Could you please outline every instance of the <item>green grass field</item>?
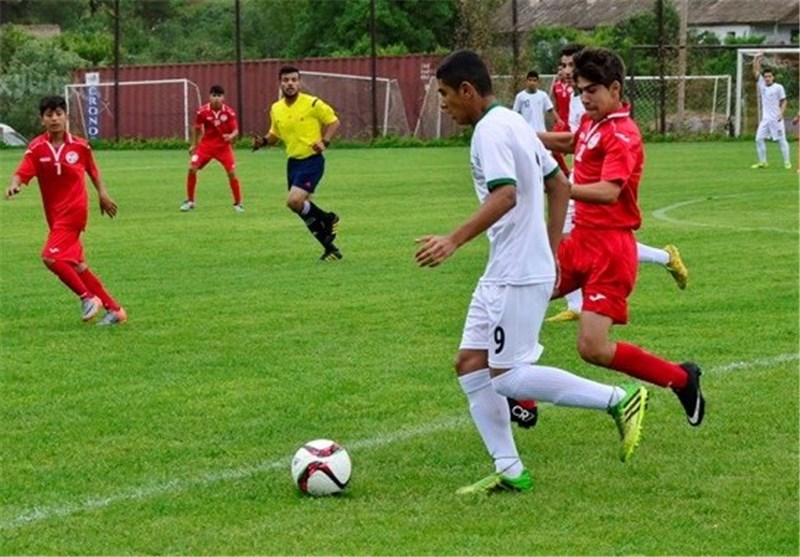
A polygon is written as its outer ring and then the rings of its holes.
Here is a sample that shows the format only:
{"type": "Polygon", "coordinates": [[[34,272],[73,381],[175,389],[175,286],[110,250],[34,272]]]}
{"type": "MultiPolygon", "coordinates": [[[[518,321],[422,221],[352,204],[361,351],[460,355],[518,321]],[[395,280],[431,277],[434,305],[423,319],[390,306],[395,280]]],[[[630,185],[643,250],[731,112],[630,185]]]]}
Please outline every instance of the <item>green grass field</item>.
{"type": "MultiPolygon", "coordinates": [[[[413,263],[415,236],[447,232],[475,209],[466,148],[332,150],[317,202],[341,215],[342,262],[319,263],[320,248],[285,206],[284,157],[279,150],[237,153],[247,212],[235,215],[222,169],[212,165],[199,175],[198,209],[186,215],[177,210],[184,196],[186,153],[177,151],[98,152],[96,156],[121,213],[114,222],[99,216],[94,192],[89,228],[84,240],[89,263],[128,311],[129,323],[109,330],[82,324],[77,301],[38,260],[46,229],[36,187],[1,205],[2,231],[0,462],[0,555],[190,555],[798,555],[798,174],[779,168],[777,146],[769,144],[770,169],[752,172],[753,143],[648,144],[646,173],[639,193],[645,221],[638,239],[651,245],[678,244],[692,276],[687,290],[680,292],[664,269],[643,265],[631,304],[631,323],[614,334],[676,361],[692,359],[703,365],[708,412],[702,428],[690,428],[673,393],[654,388],[642,445],[628,465],[617,461],[617,434],[612,420],[602,413],[544,406],[535,430],[515,432],[520,451],[536,482],[534,494],[457,498],[453,491],[493,471],[452,370],[467,302],[486,261],[487,241],[478,238],[437,269],[417,269],[413,263]],[[350,450],[354,467],[352,484],[342,497],[317,499],[301,496],[290,481],[289,460],[301,442],[320,437],[334,438],[350,450]]],[[[544,326],[544,362],[605,382],[622,382],[622,375],[581,363],[575,349],[575,323],[544,326]]],[[[22,152],[1,151],[4,188],[22,152]]]]}

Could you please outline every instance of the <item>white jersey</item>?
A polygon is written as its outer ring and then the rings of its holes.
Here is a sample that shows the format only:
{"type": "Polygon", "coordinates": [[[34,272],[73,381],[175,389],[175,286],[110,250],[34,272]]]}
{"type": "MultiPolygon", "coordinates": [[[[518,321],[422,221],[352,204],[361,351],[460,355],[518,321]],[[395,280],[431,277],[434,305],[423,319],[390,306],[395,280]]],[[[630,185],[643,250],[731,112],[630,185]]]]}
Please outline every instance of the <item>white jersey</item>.
{"type": "Polygon", "coordinates": [[[546,132],[545,113],[554,108],[550,98],[544,91],[538,90],[531,94],[527,89],[517,94],[512,109],[522,115],[532,129],[537,132],[546,132]]]}
{"type": "Polygon", "coordinates": [[[786,95],[783,86],[777,83],[767,86],[763,78],[760,74],[757,83],[758,89],[761,96],[762,112],[761,121],[771,121],[778,122],[781,118],[780,104],[782,100],[786,99],[786,95]]]}
{"type": "Polygon", "coordinates": [[[581,94],[575,94],[570,98],[569,115],[569,121],[568,121],[570,132],[574,134],[579,127],[582,115],[586,112],[586,110],[581,100],[581,94]]]}
{"type": "Polygon", "coordinates": [[[476,125],[471,142],[471,165],[474,184],[479,201],[483,204],[493,187],[513,183],[516,187],[516,206],[487,230],[490,247],[488,264],[479,282],[485,284],[512,285],[537,284],[555,280],[555,266],[549,243],[545,221],[544,178],[557,171],[558,166],[536,135],[519,114],[499,105],[493,105],[476,125]]]}

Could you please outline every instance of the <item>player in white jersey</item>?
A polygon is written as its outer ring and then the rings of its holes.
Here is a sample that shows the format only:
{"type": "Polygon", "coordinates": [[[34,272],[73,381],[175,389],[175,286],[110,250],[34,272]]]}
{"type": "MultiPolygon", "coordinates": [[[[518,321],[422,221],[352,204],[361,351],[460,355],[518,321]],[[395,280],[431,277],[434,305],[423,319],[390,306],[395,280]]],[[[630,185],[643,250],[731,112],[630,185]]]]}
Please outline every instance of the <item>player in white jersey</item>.
{"type": "Polygon", "coordinates": [[[455,367],[469,404],[470,414],[495,465],[495,473],[457,491],[461,494],[532,490],[532,478],[522,464],[512,435],[507,398],[537,400],[568,406],[606,410],[615,418],[622,440],[621,459],[627,461],[638,444],[648,391],[636,383],[617,388],[588,380],[556,368],[534,364],[542,351],[537,339],[556,277],[554,253],[558,249],[570,185],[522,117],[496,103],[487,67],[477,54],[467,49],[448,54],[436,71],[442,108],[460,125],[474,125],[470,156],[474,186],[481,205],[472,216],[446,236],[425,235],[417,239],[416,263],[422,267],[437,267],[463,245],[485,231],[490,244],[488,264],[474,292],[467,315],[455,367]],[[545,223],[545,191],[548,198],[548,219],[545,223]]]}
{"type": "Polygon", "coordinates": [[[512,110],[521,114],[535,132],[543,132],[547,130],[546,119],[547,113],[551,114],[556,124],[560,123],[560,117],[554,110],[554,106],[548,94],[539,89],[539,73],[533,70],[528,72],[526,80],[526,89],[518,93],[515,98],[513,105],[512,110]]]}
{"type": "Polygon", "coordinates": [[[787,104],[785,91],[782,85],[775,82],[774,73],[769,69],[761,70],[761,59],[764,54],[760,53],[754,57],[753,72],[757,79],[757,86],[761,101],[761,117],[755,138],[758,161],[750,168],[759,169],[768,167],[765,138],[780,142],[779,143],[785,169],[791,169],[790,156],[784,121],[784,114],[787,104]]]}

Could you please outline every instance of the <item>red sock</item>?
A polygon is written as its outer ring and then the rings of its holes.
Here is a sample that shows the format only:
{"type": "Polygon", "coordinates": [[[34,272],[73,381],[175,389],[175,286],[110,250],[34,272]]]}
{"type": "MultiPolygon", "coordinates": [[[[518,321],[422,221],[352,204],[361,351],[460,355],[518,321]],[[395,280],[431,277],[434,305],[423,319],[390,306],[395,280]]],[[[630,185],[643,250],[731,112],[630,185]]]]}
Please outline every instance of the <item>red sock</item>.
{"type": "Polygon", "coordinates": [[[117,311],[121,308],[105,289],[100,279],[93,274],[88,268],[87,268],[78,275],[94,294],[102,300],[103,306],[108,310],[117,311]]]}
{"type": "Polygon", "coordinates": [[[194,202],[197,180],[197,175],[195,171],[195,173],[189,172],[187,176],[187,200],[194,202]]]}
{"type": "Polygon", "coordinates": [[[240,183],[238,178],[229,178],[229,183],[234,199],[234,204],[241,204],[241,192],[240,183]]]}
{"type": "Polygon", "coordinates": [[[47,265],[48,269],[56,275],[67,287],[78,295],[82,299],[92,296],[91,290],[84,282],[73,266],[64,261],[57,260],[47,265]]]}
{"type": "Polygon", "coordinates": [[[632,344],[617,342],[614,357],[609,367],[615,370],[620,371],[634,377],[662,387],[669,387],[679,389],[685,387],[687,379],[687,372],[677,364],[666,361],[632,344]]]}
{"type": "Polygon", "coordinates": [[[566,161],[562,153],[553,150],[552,154],[558,165],[568,178],[570,171],[566,163],[566,161]]]}

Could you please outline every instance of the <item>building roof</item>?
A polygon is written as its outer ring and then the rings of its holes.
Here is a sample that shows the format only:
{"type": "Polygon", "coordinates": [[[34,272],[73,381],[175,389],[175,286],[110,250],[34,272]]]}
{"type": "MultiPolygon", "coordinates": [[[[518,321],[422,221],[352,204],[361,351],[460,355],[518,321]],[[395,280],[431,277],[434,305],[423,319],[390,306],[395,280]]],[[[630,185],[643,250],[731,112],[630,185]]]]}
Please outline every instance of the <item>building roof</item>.
{"type": "MultiPolygon", "coordinates": [[[[517,0],[518,31],[526,31],[539,26],[561,26],[582,29],[592,29],[599,25],[613,25],[642,12],[652,12],[655,8],[655,0],[517,0]]],[[[689,0],[688,26],[744,24],[797,24],[800,17],[800,7],[797,0],[689,0]]],[[[496,23],[501,31],[511,31],[512,23],[511,12],[512,0],[507,0],[496,14],[496,23]]]]}

